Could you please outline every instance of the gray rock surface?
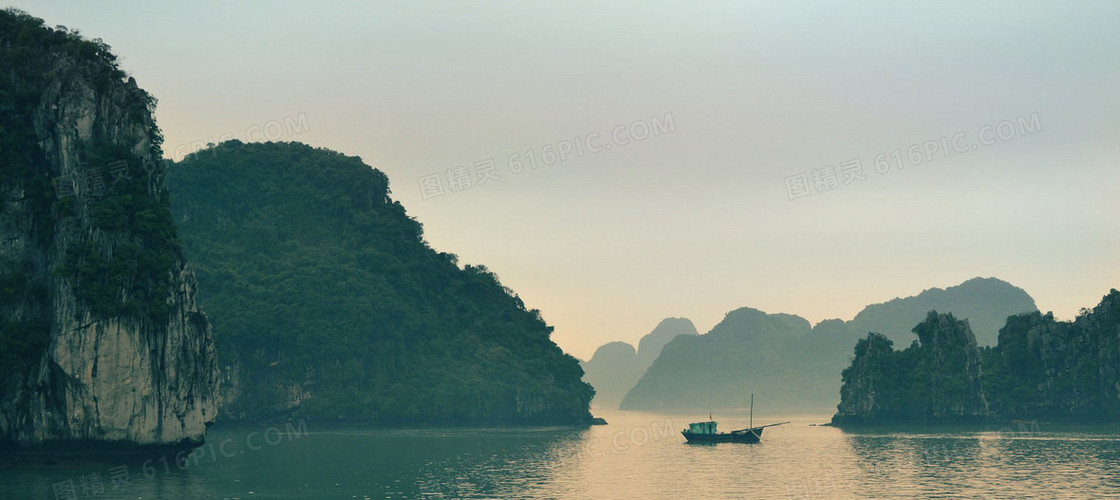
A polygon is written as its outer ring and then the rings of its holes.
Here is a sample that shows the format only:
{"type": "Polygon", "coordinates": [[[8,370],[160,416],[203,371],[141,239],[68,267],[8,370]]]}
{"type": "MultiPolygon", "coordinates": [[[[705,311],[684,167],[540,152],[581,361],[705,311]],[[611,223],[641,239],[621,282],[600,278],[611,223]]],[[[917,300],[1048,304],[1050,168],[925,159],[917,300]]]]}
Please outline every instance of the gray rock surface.
{"type": "Polygon", "coordinates": [[[894,351],[890,340],[878,333],[872,333],[856,344],[854,360],[844,371],[840,405],[831,422],[841,425],[919,423],[965,423],[986,421],[989,415],[989,407],[982,384],[982,356],[968,321],[932,311],[913,330],[920,339],[905,350],[894,351]]]}
{"type": "Polygon", "coordinates": [[[171,445],[202,441],[207,424],[217,415],[216,396],[218,373],[210,324],[195,302],[196,284],[193,272],[176,247],[168,251],[170,276],[155,282],[144,282],[131,275],[110,276],[124,281],[112,299],[125,304],[139,290],[160,304],[155,315],[139,310],[110,315],[99,314],[88,298],[89,284],[63,271],[76,250],[92,252],[128,267],[126,249],[143,247],[151,242],[127,229],[106,230],[95,222],[97,202],[114,186],[88,163],[97,147],[130,152],[134,175],[143,172],[147,196],[157,200],[166,195],[162,183],[163,166],[158,145],[159,135],[151,115],[152,99],[143,91],[119,78],[107,78],[104,59],[82,58],[64,50],[36,47],[35,64],[49,66],[48,84],[39,88],[38,105],[23,110],[43,153],[31,175],[5,180],[0,192],[7,193],[0,215],[0,276],[19,276],[25,282],[0,304],[0,317],[6,325],[34,325],[46,345],[0,375],[0,440],[29,445],[51,442],[114,442],[139,445],[171,445]],[[73,182],[73,196],[51,193],[55,206],[45,206],[28,191],[45,177],[57,182],[73,182]],[[60,202],[69,207],[62,215],[60,202]]]}

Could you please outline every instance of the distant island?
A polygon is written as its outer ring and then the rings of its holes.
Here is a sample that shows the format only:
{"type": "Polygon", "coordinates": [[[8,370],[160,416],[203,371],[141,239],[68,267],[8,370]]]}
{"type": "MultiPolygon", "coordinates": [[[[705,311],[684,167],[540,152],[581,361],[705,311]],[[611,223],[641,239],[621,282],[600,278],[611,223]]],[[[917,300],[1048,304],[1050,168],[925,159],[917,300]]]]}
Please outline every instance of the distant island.
{"type": "Polygon", "coordinates": [[[912,330],[919,337],[908,348],[896,352],[892,340],[873,332],[857,343],[851,365],[842,372],[841,401],[832,422],[840,426],[912,423],[916,424],[1006,421],[1017,419],[1036,419],[1048,421],[1102,422],[1120,419],[1120,293],[1113,289],[1095,308],[1085,309],[1074,321],[1056,322],[1052,314],[1028,313],[1008,317],[994,347],[978,347],[968,321],[932,311],[912,330]]]}
{"type": "Polygon", "coordinates": [[[584,379],[595,388],[596,393],[593,404],[605,409],[617,409],[620,402],[625,395],[635,384],[659,355],[668,342],[680,335],[694,336],[698,334],[694,324],[686,318],[664,318],[652,331],[641,338],[637,349],[625,342],[610,342],[599,347],[590,360],[581,363],[585,373],[584,379]]]}
{"type": "Polygon", "coordinates": [[[882,333],[884,338],[909,341],[914,335],[909,331],[932,309],[952,313],[983,329],[981,335],[995,343],[999,328],[1008,316],[1036,310],[1034,300],[1022,289],[998,279],[977,277],[947,288],[930,288],[916,295],[867,306],[850,321],[831,319],[813,325],[797,315],[772,314],[750,308],[742,308],[729,312],[724,320],[703,335],[677,337],[662,348],[660,354],[622,399],[620,407],[625,410],[684,410],[708,407],[709,393],[716,395],[711,404],[717,408],[743,408],[752,391],[771,408],[786,412],[829,412],[835,409],[841,385],[840,372],[849,363],[853,346],[870,331],[882,333]]]}

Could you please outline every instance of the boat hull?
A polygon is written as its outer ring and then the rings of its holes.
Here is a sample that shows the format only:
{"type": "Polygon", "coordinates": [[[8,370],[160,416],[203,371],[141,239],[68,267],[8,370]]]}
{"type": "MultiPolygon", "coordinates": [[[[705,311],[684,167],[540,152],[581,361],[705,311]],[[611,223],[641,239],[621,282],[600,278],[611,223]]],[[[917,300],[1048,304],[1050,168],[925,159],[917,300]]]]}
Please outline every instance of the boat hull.
{"type": "Polygon", "coordinates": [[[686,430],[681,433],[689,443],[759,443],[763,428],[758,427],[752,429],[728,433],[717,433],[713,434],[691,433],[686,430]]]}

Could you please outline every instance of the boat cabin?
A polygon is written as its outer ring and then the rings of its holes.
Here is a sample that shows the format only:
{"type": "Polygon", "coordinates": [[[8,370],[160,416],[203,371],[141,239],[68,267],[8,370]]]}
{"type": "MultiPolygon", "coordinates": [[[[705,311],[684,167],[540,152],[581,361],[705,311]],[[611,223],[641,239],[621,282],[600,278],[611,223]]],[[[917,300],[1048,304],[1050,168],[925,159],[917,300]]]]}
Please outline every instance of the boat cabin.
{"type": "Polygon", "coordinates": [[[717,434],[717,422],[713,421],[708,421],[706,422],[690,423],[688,432],[694,434],[717,434]]]}

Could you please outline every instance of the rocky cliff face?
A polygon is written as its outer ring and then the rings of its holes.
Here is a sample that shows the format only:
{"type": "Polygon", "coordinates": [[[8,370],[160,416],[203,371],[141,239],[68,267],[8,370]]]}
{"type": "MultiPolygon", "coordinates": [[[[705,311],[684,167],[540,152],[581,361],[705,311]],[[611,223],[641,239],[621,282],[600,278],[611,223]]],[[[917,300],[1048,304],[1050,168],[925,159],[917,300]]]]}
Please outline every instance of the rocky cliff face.
{"type": "Polygon", "coordinates": [[[1120,292],[1113,288],[1109,294],[1104,297],[1099,305],[1077,319],[1075,324],[1089,333],[1095,341],[1096,350],[1097,372],[1099,379],[1102,412],[1112,418],[1120,417],[1120,292]]]}
{"type": "Polygon", "coordinates": [[[985,418],[988,412],[988,405],[982,389],[982,360],[975,337],[967,320],[958,320],[951,314],[941,314],[931,311],[925,320],[912,330],[918,335],[920,345],[913,373],[916,384],[915,391],[919,397],[913,415],[919,417],[928,415],[930,419],[975,420],[985,418]],[[928,392],[923,392],[919,387],[924,385],[928,392]]]}
{"type": "Polygon", "coordinates": [[[161,138],[150,113],[155,101],[120,72],[105,44],[85,41],[68,32],[44,28],[41,21],[19,13],[1,12],[0,17],[0,53],[5,71],[0,77],[4,112],[0,114],[0,191],[6,195],[0,213],[0,323],[0,441],[29,444],[63,441],[119,442],[141,445],[168,445],[202,441],[206,425],[216,416],[215,394],[218,378],[210,324],[195,302],[195,277],[180,253],[162,182],[161,138]]]}
{"type": "Polygon", "coordinates": [[[858,341],[855,348],[855,355],[850,367],[844,370],[844,383],[840,389],[841,399],[837,415],[841,421],[845,420],[862,422],[886,417],[891,410],[889,405],[894,396],[889,386],[901,375],[894,360],[893,342],[881,334],[871,332],[867,338],[858,341]]]}
{"type": "Polygon", "coordinates": [[[1050,314],[1032,313],[1011,317],[999,334],[999,346],[987,354],[985,363],[988,374],[985,385],[995,403],[993,409],[997,418],[1029,418],[1091,420],[1120,418],[1120,293],[1113,289],[1095,308],[1086,310],[1073,322],[1059,322],[1050,314]]]}
{"type": "Polygon", "coordinates": [[[982,421],[987,418],[989,410],[982,386],[982,358],[967,320],[956,319],[950,314],[939,314],[933,311],[913,329],[920,339],[904,351],[893,351],[891,341],[876,332],[857,342],[853,362],[842,374],[841,401],[832,422],[839,424],[857,424],[915,422],[959,422],[982,421]]]}
{"type": "Polygon", "coordinates": [[[998,346],[978,350],[967,324],[944,315],[931,315],[914,329],[922,343],[901,351],[892,351],[890,341],[876,333],[857,343],[854,362],[843,372],[842,400],[832,421],[837,424],[938,422],[972,420],[1042,419],[1048,421],[1110,422],[1120,418],[1120,292],[1114,289],[1093,309],[1086,309],[1072,322],[1056,322],[1052,314],[1033,312],[1009,317],[1000,332],[998,346]]]}

